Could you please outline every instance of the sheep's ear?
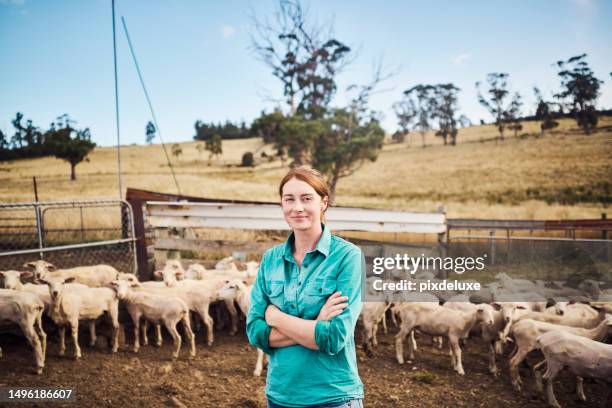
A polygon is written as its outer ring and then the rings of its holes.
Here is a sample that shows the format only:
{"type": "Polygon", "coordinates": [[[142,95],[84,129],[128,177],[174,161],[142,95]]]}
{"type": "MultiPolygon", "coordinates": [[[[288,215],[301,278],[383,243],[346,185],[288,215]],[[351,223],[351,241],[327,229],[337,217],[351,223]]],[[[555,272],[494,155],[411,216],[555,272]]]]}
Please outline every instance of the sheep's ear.
{"type": "Polygon", "coordinates": [[[29,278],[33,276],[32,272],[28,271],[23,271],[25,272],[20,272],[21,279],[22,278],[29,278]]]}
{"type": "Polygon", "coordinates": [[[71,282],[75,281],[75,277],[69,277],[65,279],[64,282],[65,283],[73,283],[71,282]]]}
{"type": "Polygon", "coordinates": [[[491,306],[497,311],[501,310],[501,305],[497,303],[491,303],[491,306]]]}
{"type": "Polygon", "coordinates": [[[31,262],[27,262],[23,264],[23,266],[24,268],[33,267],[35,266],[35,262],[33,261],[29,261],[31,262]]]}
{"type": "Polygon", "coordinates": [[[185,276],[183,272],[181,271],[176,271],[175,274],[175,278],[176,276],[177,280],[183,280],[185,276]]]}
{"type": "Polygon", "coordinates": [[[161,270],[157,270],[153,272],[155,277],[162,278],[163,276],[163,274],[161,270]]]}
{"type": "Polygon", "coordinates": [[[140,282],[136,281],[135,281],[131,283],[130,286],[131,287],[135,288],[137,287],[141,287],[141,286],[140,282]]]}
{"type": "Polygon", "coordinates": [[[5,272],[4,271],[0,271],[0,275],[1,277],[5,277],[5,272]]]}
{"type": "Polygon", "coordinates": [[[522,305],[517,305],[516,307],[517,309],[526,310],[526,308],[522,305]]]}
{"type": "Polygon", "coordinates": [[[51,270],[55,270],[57,269],[56,266],[50,263],[46,262],[46,266],[49,270],[53,271],[51,270]]]}
{"type": "Polygon", "coordinates": [[[576,301],[575,300],[571,300],[567,303],[570,305],[576,304],[576,301]]]}
{"type": "Polygon", "coordinates": [[[36,278],[35,281],[35,283],[40,284],[47,284],[48,286],[48,282],[44,279],[40,278],[36,278]]]}

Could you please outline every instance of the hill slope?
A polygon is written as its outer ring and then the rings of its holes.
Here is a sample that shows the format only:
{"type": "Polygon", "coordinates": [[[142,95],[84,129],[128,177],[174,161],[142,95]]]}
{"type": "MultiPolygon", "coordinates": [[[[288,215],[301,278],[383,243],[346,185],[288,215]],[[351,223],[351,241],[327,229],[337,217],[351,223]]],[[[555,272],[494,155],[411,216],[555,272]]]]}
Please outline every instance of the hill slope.
{"type": "MultiPolygon", "coordinates": [[[[497,132],[493,126],[476,126],[460,130],[458,146],[442,146],[441,140],[430,133],[425,136],[427,148],[421,148],[421,135],[410,135],[404,144],[386,144],[376,162],[366,164],[352,176],[339,182],[337,197],[338,204],[344,205],[434,212],[439,204],[443,203],[450,217],[475,217],[541,219],[598,217],[607,210],[601,202],[610,201],[610,186],[612,179],[612,117],[603,117],[598,132],[590,136],[579,134],[573,121],[563,120],[558,131],[537,139],[538,122],[525,122],[525,137],[510,137],[504,142],[492,141],[497,132]]],[[[286,170],[279,161],[265,162],[252,169],[236,167],[245,151],[254,151],[259,160],[261,151],[270,149],[260,139],[231,140],[223,143],[224,156],[208,166],[206,153],[200,158],[193,142],[181,143],[183,153],[176,164],[177,177],[184,194],[223,198],[235,198],[259,200],[276,200],[277,184],[286,170]]],[[[77,181],[69,182],[69,164],[54,158],[46,158],[0,163],[0,201],[33,201],[31,176],[37,176],[40,200],[71,199],[98,197],[117,197],[116,148],[98,148],[90,156],[90,161],[77,166],[77,181]]],[[[176,192],[163,152],[159,145],[129,146],[122,148],[123,185],[162,192],[176,192]]]]}

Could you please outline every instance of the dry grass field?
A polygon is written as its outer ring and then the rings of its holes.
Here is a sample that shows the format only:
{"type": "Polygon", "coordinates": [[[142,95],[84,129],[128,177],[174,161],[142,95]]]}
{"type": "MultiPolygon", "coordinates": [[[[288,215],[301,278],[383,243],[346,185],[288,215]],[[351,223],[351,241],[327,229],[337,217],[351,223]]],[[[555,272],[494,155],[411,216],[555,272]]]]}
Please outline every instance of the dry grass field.
{"type": "MultiPolygon", "coordinates": [[[[597,132],[590,136],[580,133],[573,121],[563,120],[559,128],[539,139],[538,122],[525,122],[523,131],[516,137],[510,132],[504,142],[494,141],[497,132],[493,125],[475,126],[460,130],[457,147],[443,146],[441,140],[430,133],[425,136],[427,148],[422,148],[420,134],[411,134],[403,144],[386,144],[376,162],[366,164],[353,175],[339,182],[337,196],[338,205],[418,211],[435,211],[440,204],[445,205],[448,216],[509,219],[551,219],[596,218],[608,210],[602,202],[610,200],[610,184],[612,180],[612,117],[602,117],[597,132]]],[[[183,194],[211,197],[259,200],[276,200],[277,184],[287,168],[278,161],[261,160],[261,151],[272,151],[259,138],[223,142],[224,155],[208,164],[206,152],[200,157],[193,142],[181,143],[183,152],[178,161],[172,157],[183,194]],[[239,168],[241,155],[247,151],[254,152],[259,164],[253,168],[239,168]]],[[[117,197],[116,148],[98,148],[90,156],[90,161],[77,165],[77,181],[69,181],[69,165],[53,157],[0,163],[0,201],[33,201],[32,177],[36,176],[41,200],[71,199],[101,197],[117,197]]],[[[172,193],[176,191],[160,145],[122,147],[124,186],[172,193]]]]}

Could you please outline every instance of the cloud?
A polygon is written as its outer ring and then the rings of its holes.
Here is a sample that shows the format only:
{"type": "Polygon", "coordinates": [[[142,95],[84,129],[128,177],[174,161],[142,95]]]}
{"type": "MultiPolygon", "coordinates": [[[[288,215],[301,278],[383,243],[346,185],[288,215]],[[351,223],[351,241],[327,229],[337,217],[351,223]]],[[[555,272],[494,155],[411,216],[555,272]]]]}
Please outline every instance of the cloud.
{"type": "Polygon", "coordinates": [[[452,64],[456,66],[462,66],[469,58],[470,60],[471,55],[467,53],[461,53],[453,58],[452,60],[452,64]]]}
{"type": "Polygon", "coordinates": [[[235,28],[229,25],[224,25],[222,28],[222,33],[223,37],[227,39],[231,37],[235,34],[236,31],[235,28]]]}

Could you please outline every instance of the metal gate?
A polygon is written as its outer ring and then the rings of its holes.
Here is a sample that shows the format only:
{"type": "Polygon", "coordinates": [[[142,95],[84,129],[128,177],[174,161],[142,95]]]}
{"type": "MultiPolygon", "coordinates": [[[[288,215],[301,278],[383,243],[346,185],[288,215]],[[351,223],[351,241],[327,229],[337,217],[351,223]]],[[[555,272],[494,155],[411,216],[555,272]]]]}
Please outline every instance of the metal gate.
{"type": "Polygon", "coordinates": [[[0,270],[16,269],[23,270],[24,263],[39,259],[44,259],[59,268],[64,268],[87,265],[104,264],[112,265],[120,271],[136,273],[135,238],[132,208],[128,202],[121,200],[102,200],[91,200],[43,202],[0,203],[0,270]]]}

